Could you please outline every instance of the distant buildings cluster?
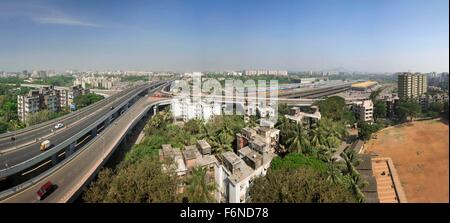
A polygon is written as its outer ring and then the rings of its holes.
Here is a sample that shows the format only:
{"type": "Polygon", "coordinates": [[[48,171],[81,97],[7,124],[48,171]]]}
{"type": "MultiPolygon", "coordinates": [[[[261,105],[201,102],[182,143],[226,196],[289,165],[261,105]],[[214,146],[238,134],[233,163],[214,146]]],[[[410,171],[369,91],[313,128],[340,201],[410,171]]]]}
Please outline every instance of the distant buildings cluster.
{"type": "Polygon", "coordinates": [[[79,85],[68,88],[70,89],[56,89],[52,86],[47,87],[43,87],[37,90],[37,89],[30,90],[28,94],[24,95],[17,95],[17,102],[18,116],[21,121],[25,122],[31,114],[43,110],[48,110],[52,112],[56,112],[60,111],[64,107],[70,108],[74,108],[73,100],[80,95],[87,94],[89,93],[89,90],[83,88],[79,85]]]}
{"type": "Polygon", "coordinates": [[[285,70],[244,70],[243,75],[250,76],[270,75],[279,76],[287,76],[288,74],[289,73],[285,70]]]}
{"type": "Polygon", "coordinates": [[[120,83],[120,78],[118,77],[98,76],[93,75],[91,76],[78,76],[74,81],[74,85],[81,85],[83,88],[87,88],[87,84],[88,85],[93,88],[111,89],[112,88],[120,83]]]}

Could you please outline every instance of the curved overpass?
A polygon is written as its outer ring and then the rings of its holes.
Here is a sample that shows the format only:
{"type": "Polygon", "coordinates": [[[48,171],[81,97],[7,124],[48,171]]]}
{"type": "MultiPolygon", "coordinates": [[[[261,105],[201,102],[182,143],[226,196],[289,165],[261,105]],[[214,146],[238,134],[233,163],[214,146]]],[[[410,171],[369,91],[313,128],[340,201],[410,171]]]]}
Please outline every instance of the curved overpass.
{"type": "Polygon", "coordinates": [[[97,137],[88,143],[83,150],[81,150],[70,159],[60,164],[51,171],[45,173],[26,188],[22,190],[7,196],[0,202],[41,202],[36,199],[36,193],[43,184],[50,180],[59,187],[42,202],[56,202],[63,203],[73,201],[81,192],[84,186],[88,184],[122,141],[136,124],[146,115],[150,112],[152,107],[163,103],[168,103],[168,99],[147,97],[142,98],[119,118],[109,127],[97,137]]]}
{"type": "MultiPolygon", "coordinates": [[[[109,100],[99,108],[95,106],[88,110],[95,109],[92,113],[93,114],[75,117],[77,120],[70,124],[65,128],[54,132],[46,136],[45,139],[49,139],[54,146],[45,152],[39,151],[39,144],[43,139],[34,141],[27,145],[3,153],[0,157],[0,182],[3,188],[14,186],[34,177],[47,169],[51,168],[66,159],[72,154],[81,148],[99,132],[103,131],[112,121],[118,117],[144,93],[151,89],[158,88],[168,82],[157,82],[159,83],[141,85],[126,92],[114,100],[109,100]]],[[[49,128],[53,129],[53,124],[49,128]]]]}

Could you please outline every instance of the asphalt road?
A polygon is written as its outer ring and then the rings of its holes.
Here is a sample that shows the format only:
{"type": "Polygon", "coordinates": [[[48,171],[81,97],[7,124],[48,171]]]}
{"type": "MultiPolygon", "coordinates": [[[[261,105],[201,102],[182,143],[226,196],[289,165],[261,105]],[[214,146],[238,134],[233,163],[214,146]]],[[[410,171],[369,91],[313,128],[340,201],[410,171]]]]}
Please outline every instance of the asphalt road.
{"type": "MultiPolygon", "coordinates": [[[[52,133],[49,129],[53,129],[53,126],[50,126],[48,131],[38,132],[29,139],[34,140],[34,137],[39,137],[50,134],[42,140],[49,139],[52,145],[57,145],[61,143],[68,138],[78,132],[82,130],[101,117],[110,111],[110,106],[117,106],[121,103],[131,95],[142,89],[142,87],[138,87],[128,92],[124,95],[113,100],[109,99],[112,104],[110,104],[99,109],[98,108],[92,111],[88,110],[92,113],[88,115],[87,114],[74,117],[73,123],[67,124],[64,128],[57,130],[52,133]]],[[[41,140],[19,148],[13,150],[8,152],[4,152],[0,157],[0,169],[2,169],[18,164],[27,160],[41,153],[39,149],[40,144],[41,140]]]]}

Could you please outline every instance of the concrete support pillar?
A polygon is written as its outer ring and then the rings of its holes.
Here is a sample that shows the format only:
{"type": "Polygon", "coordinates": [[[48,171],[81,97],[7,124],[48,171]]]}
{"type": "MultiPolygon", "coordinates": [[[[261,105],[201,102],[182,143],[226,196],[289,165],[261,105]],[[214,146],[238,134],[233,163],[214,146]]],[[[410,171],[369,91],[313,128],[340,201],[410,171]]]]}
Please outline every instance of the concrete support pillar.
{"type": "Polygon", "coordinates": [[[95,128],[91,130],[91,134],[92,138],[96,137],[97,135],[97,127],[95,127],[95,128]]]}
{"type": "Polygon", "coordinates": [[[153,108],[153,114],[155,115],[158,111],[158,107],[156,104],[153,108]]]}
{"type": "Polygon", "coordinates": [[[76,141],[72,143],[66,148],[65,152],[65,156],[66,158],[73,154],[75,152],[76,142],[76,141]]]}
{"type": "Polygon", "coordinates": [[[106,128],[111,122],[111,119],[113,118],[109,117],[105,120],[104,124],[106,128]]]}
{"type": "Polygon", "coordinates": [[[51,156],[52,166],[55,166],[58,162],[58,156],[59,155],[55,154],[51,156]]]}

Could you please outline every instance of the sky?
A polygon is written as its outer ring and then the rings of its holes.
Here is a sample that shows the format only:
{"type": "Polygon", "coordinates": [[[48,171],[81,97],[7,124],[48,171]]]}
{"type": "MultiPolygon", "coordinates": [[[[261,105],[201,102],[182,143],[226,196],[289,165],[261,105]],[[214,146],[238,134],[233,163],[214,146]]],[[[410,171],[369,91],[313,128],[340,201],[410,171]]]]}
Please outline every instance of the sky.
{"type": "Polygon", "coordinates": [[[176,71],[182,72],[216,70],[271,69],[295,71],[317,71],[344,68],[351,71],[372,72],[398,72],[402,71],[425,72],[449,72],[449,0],[443,0],[247,0],[162,0],[156,1],[132,0],[128,1],[88,0],[0,0],[0,71],[16,71],[38,69],[119,70],[176,71]]]}

